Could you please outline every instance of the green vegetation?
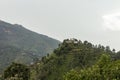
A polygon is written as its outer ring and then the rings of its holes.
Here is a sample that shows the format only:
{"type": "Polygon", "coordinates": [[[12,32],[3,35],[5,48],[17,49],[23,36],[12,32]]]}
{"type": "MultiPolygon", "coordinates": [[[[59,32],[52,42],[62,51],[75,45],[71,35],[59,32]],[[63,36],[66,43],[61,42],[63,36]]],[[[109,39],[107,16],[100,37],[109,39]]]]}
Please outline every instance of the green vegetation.
{"type": "Polygon", "coordinates": [[[29,80],[30,78],[30,69],[26,66],[22,64],[14,63],[12,63],[4,72],[4,76],[3,74],[4,78],[4,79],[9,80],[29,80]]]}
{"type": "Polygon", "coordinates": [[[8,80],[120,80],[120,56],[119,58],[120,52],[115,52],[115,49],[111,50],[109,46],[105,47],[101,45],[94,45],[87,41],[82,42],[82,41],[75,39],[67,39],[62,42],[64,43],[59,44],[59,46],[58,48],[54,50],[52,54],[48,54],[45,56],[41,58],[41,60],[36,59],[36,62],[28,67],[22,64],[13,63],[5,70],[3,76],[2,74],[1,80],[3,77],[3,80],[7,79],[8,80]]]}
{"type": "MultiPolygon", "coordinates": [[[[75,71],[80,71],[82,69],[90,67],[94,65],[98,60],[102,54],[110,55],[110,57],[111,57],[113,61],[115,56],[114,54],[116,53],[113,51],[112,52],[108,46],[106,47],[99,45],[97,46],[93,45],[90,43],[86,41],[82,42],[75,39],[67,39],[65,40],[64,40],[62,44],[60,44],[58,48],[54,50],[54,53],[50,55],[43,57],[42,60],[32,66],[33,71],[36,76],[35,75],[36,80],[62,80],[64,79],[63,76],[67,74],[66,73],[72,70],[76,70],[73,72],[72,72],[73,77],[77,76],[78,75],[74,75],[73,74],[77,73],[75,74],[79,73],[75,71]]],[[[75,79],[70,77],[72,79],[70,80],[75,80],[75,79]]],[[[68,77],[68,79],[66,78],[68,80],[70,79],[68,77]]],[[[103,62],[105,61],[100,61],[103,62]]],[[[71,77],[71,74],[70,75],[71,77]]]]}
{"type": "Polygon", "coordinates": [[[80,70],[81,71],[72,70],[66,74],[65,73],[64,80],[120,80],[120,60],[115,61],[111,61],[111,59],[109,55],[103,54],[100,58],[96,64],[91,67],[80,70]]]}
{"type": "Polygon", "coordinates": [[[30,64],[34,62],[38,59],[39,59],[43,56],[47,55],[47,54],[52,52],[56,47],[57,49],[57,47],[60,42],[54,39],[48,37],[44,35],[38,34],[29,30],[26,29],[20,25],[16,24],[12,25],[14,24],[5,23],[7,22],[0,21],[0,73],[3,72],[3,71],[7,66],[11,64],[11,62],[17,62],[25,64],[30,64]]]}

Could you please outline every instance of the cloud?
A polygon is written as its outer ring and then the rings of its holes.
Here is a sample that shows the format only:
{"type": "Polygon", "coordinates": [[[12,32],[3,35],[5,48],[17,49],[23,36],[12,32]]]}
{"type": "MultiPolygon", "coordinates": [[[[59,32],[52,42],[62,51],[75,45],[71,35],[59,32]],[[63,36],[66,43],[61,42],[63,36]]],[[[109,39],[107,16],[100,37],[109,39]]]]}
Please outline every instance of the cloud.
{"type": "Polygon", "coordinates": [[[105,15],[102,17],[104,21],[103,25],[105,30],[109,30],[107,29],[114,31],[120,31],[120,13],[113,13],[115,14],[111,14],[105,15]]]}

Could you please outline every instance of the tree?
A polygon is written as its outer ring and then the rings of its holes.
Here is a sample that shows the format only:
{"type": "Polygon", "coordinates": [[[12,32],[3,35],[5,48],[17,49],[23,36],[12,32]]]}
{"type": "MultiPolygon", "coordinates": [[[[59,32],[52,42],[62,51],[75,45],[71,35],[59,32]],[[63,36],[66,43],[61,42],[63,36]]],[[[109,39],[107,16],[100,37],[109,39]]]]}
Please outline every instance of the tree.
{"type": "Polygon", "coordinates": [[[63,75],[64,80],[80,80],[78,72],[74,70],[72,70],[69,72],[64,76],[63,75]]]}
{"type": "Polygon", "coordinates": [[[30,76],[30,69],[25,65],[16,63],[12,63],[4,72],[4,79],[9,80],[29,80],[30,76]]]}
{"type": "Polygon", "coordinates": [[[110,56],[105,54],[103,54],[100,58],[96,64],[91,67],[84,69],[80,70],[79,72],[74,70],[73,70],[69,72],[64,76],[64,80],[120,80],[120,60],[115,61],[111,61],[110,56]]]}

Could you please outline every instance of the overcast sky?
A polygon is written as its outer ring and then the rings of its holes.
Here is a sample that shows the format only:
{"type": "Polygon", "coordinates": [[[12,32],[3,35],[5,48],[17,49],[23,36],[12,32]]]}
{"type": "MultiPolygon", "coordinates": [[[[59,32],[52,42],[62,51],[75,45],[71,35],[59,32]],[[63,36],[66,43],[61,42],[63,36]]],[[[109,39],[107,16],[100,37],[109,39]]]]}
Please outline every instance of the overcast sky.
{"type": "Polygon", "coordinates": [[[51,37],[62,41],[63,39],[70,38],[76,38],[82,40],[87,40],[95,44],[102,44],[106,46],[107,45],[111,46],[111,48],[116,48],[114,49],[120,50],[120,4],[120,0],[0,0],[0,19],[10,23],[15,24],[15,23],[20,24],[27,28],[31,30],[51,37]]]}

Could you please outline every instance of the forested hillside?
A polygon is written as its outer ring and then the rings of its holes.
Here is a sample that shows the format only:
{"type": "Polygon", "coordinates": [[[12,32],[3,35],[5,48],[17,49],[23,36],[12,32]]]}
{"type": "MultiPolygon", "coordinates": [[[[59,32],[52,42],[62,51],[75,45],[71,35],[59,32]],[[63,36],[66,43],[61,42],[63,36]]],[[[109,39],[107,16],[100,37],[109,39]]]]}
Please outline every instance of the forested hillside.
{"type": "Polygon", "coordinates": [[[3,80],[5,79],[10,80],[49,80],[120,80],[120,56],[120,52],[115,52],[115,49],[111,50],[109,46],[103,47],[105,46],[99,45],[94,45],[91,43],[87,41],[82,42],[82,41],[75,39],[67,39],[63,41],[64,42],[58,45],[60,46],[56,49],[55,49],[53,53],[43,57],[42,58],[41,60],[37,60],[34,64],[27,66],[22,64],[14,63],[7,68],[6,69],[2,75],[3,80]]]}
{"type": "Polygon", "coordinates": [[[120,80],[120,60],[115,61],[111,60],[110,56],[106,54],[102,54],[102,55],[98,61],[97,60],[96,64],[90,67],[82,69],[77,71],[75,70],[71,70],[71,71],[64,75],[64,79],[62,80],[120,80]]]}
{"type": "MultiPolygon", "coordinates": [[[[68,72],[74,69],[76,71],[80,71],[82,69],[90,67],[96,63],[102,54],[105,54],[110,56],[111,60],[115,60],[116,59],[115,56],[115,50],[110,50],[109,46],[105,47],[101,45],[94,45],[90,43],[87,41],[82,42],[82,41],[75,39],[67,39],[65,40],[64,40],[62,44],[59,45],[59,48],[55,49],[53,53],[53,54],[45,56],[46,57],[43,57],[41,61],[37,63],[32,66],[33,68],[33,77],[34,75],[33,79],[35,76],[35,80],[63,80],[63,76],[67,74],[67,72],[68,72]]],[[[70,77],[69,74],[65,80],[70,80],[68,79],[72,77],[70,77]]],[[[75,80],[77,79],[73,79],[71,80],[75,80]]],[[[95,79],[91,79],[89,80],[93,80],[95,79]]],[[[88,80],[90,79],[85,79],[88,80]]],[[[84,80],[83,78],[82,80],[84,80]]]]}
{"type": "Polygon", "coordinates": [[[47,54],[52,52],[55,48],[57,48],[59,43],[60,43],[59,41],[51,38],[47,36],[33,32],[27,29],[20,25],[16,24],[12,24],[2,21],[0,21],[0,72],[4,70],[8,65],[10,65],[11,62],[17,62],[21,63],[30,64],[34,62],[38,59],[39,59],[43,56],[47,55],[47,54]]]}

